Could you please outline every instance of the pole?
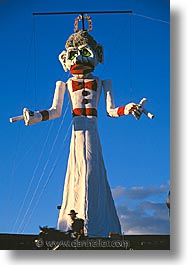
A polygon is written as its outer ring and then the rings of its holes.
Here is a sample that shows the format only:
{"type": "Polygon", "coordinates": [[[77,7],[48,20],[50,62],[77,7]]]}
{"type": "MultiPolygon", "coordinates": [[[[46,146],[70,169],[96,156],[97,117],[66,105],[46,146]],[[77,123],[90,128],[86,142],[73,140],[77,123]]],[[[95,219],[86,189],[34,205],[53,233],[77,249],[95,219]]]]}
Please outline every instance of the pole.
{"type": "Polygon", "coordinates": [[[81,14],[82,17],[85,14],[131,14],[134,12],[131,10],[117,10],[115,11],[78,11],[68,12],[70,11],[64,12],[32,12],[33,16],[42,15],[68,15],[77,14],[81,14]]]}

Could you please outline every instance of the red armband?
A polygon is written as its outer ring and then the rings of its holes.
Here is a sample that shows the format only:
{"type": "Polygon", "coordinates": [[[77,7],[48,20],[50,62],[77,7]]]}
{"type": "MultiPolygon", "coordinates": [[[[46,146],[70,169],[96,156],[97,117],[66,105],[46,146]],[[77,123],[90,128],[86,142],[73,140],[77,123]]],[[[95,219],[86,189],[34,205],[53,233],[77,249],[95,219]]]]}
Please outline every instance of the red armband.
{"type": "Polygon", "coordinates": [[[122,106],[118,108],[117,114],[120,116],[126,115],[124,114],[125,106],[122,106]]]}

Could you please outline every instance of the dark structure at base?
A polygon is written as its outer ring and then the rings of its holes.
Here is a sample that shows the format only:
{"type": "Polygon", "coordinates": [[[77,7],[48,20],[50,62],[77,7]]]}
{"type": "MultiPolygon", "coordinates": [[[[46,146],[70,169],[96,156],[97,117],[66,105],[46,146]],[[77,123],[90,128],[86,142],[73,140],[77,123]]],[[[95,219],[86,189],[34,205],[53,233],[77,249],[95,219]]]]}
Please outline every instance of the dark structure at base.
{"type": "Polygon", "coordinates": [[[170,235],[127,235],[109,238],[88,238],[86,237],[82,240],[70,239],[72,240],[57,240],[54,238],[47,239],[42,238],[37,235],[31,235],[9,234],[0,234],[0,249],[3,250],[55,250],[116,250],[170,250],[170,235]]]}

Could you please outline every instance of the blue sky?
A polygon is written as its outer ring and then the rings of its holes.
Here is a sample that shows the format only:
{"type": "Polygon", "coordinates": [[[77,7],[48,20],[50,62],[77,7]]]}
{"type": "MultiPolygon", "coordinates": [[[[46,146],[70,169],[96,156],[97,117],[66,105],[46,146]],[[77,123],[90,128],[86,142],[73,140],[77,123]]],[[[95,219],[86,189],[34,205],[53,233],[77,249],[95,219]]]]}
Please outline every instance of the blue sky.
{"type": "Polygon", "coordinates": [[[121,223],[123,232],[127,234],[156,233],[169,233],[169,223],[168,210],[165,205],[165,200],[169,189],[170,171],[170,137],[169,133],[170,125],[169,119],[170,115],[169,60],[169,24],[163,21],[169,22],[169,0],[93,1],[74,1],[70,3],[62,1],[19,1],[0,1],[1,36],[1,73],[0,77],[1,91],[0,103],[1,107],[1,133],[0,146],[1,166],[0,209],[1,213],[0,232],[5,233],[39,233],[38,225],[56,226],[58,215],[57,205],[61,204],[64,179],[66,170],[71,132],[71,115],[66,94],[62,117],[54,121],[42,123],[26,128],[22,122],[9,124],[9,117],[21,114],[23,107],[27,107],[33,110],[49,108],[52,101],[55,83],[58,80],[66,81],[69,73],[64,73],[58,59],[58,54],[64,49],[65,41],[72,32],[75,16],[57,16],[33,17],[31,12],[50,11],[121,10],[132,9],[135,15],[92,15],[93,27],[92,36],[104,46],[104,65],[99,65],[94,74],[103,79],[112,79],[116,106],[120,106],[132,101],[138,102],[143,97],[148,97],[147,108],[155,114],[155,120],[150,120],[144,114],[138,122],[132,117],[121,117],[117,119],[107,118],[106,113],[103,94],[100,101],[98,123],[104,159],[110,184],[121,223]]]}

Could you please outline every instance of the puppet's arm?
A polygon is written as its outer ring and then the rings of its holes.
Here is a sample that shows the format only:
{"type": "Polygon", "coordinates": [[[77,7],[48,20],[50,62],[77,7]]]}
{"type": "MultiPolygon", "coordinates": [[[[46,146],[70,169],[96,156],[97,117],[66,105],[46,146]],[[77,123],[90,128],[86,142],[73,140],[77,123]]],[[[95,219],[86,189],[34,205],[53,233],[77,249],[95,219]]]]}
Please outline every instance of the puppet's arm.
{"type": "Polygon", "coordinates": [[[111,117],[117,117],[125,115],[132,114],[137,119],[139,119],[142,113],[142,112],[139,108],[138,104],[132,103],[130,103],[126,105],[118,107],[115,107],[113,94],[112,91],[112,81],[110,80],[104,80],[102,82],[104,90],[105,99],[106,103],[106,107],[107,115],[111,117]]]}
{"type": "Polygon", "coordinates": [[[42,121],[51,120],[57,118],[61,116],[63,102],[64,98],[64,94],[66,89],[66,83],[65,83],[61,81],[57,81],[56,83],[56,87],[53,100],[52,106],[50,109],[46,110],[34,111],[36,112],[31,111],[26,108],[23,109],[23,114],[25,125],[28,126],[42,121]]]}

